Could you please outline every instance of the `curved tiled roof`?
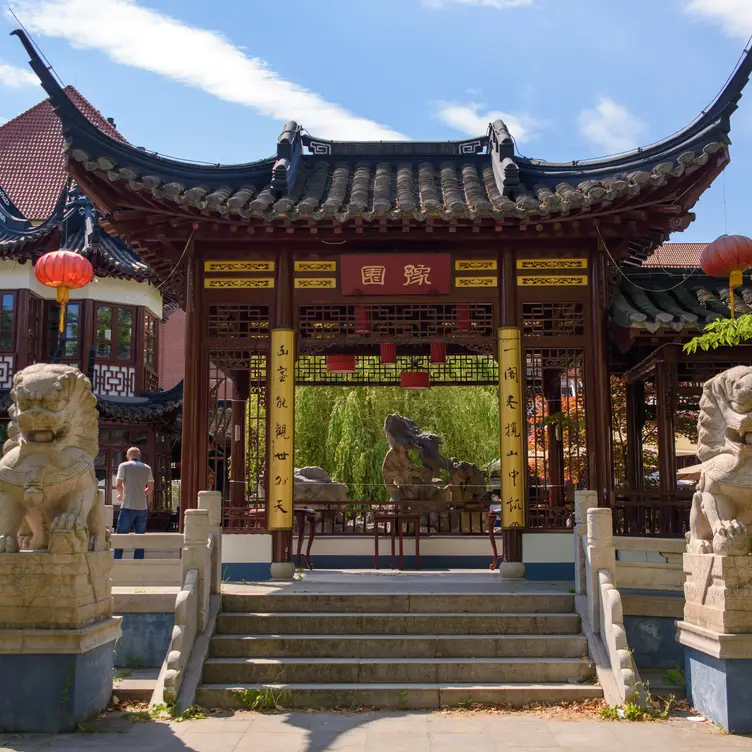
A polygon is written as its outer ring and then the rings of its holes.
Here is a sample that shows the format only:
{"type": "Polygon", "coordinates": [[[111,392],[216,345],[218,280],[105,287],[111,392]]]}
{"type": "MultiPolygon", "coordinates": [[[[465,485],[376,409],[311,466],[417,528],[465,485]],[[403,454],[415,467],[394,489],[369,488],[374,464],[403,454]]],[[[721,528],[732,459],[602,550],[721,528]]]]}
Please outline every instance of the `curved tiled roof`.
{"type": "MultiPolygon", "coordinates": [[[[51,101],[47,99],[0,126],[0,185],[11,197],[19,211],[26,217],[36,221],[47,217],[52,211],[67,180],[62,126],[51,101]]],[[[86,119],[108,137],[123,142],[123,138],[109,121],[73,87],[67,86],[64,91],[69,100],[86,119]]]]}
{"type": "Polygon", "coordinates": [[[643,261],[642,266],[647,267],[676,268],[690,269],[700,267],[700,257],[703,250],[707,247],[708,243],[666,243],[656,248],[652,255],[643,261]]]}
{"type": "MultiPolygon", "coordinates": [[[[610,318],[616,325],[652,334],[664,330],[694,334],[702,330],[707,323],[718,319],[730,317],[729,299],[729,287],[720,280],[707,277],[698,270],[679,282],[675,277],[637,276],[632,280],[623,277],[618,289],[611,299],[610,318]]],[[[745,284],[735,290],[734,304],[737,315],[752,313],[752,280],[747,279],[745,284]]]]}
{"type": "MultiPolygon", "coordinates": [[[[23,32],[15,32],[26,47],[32,67],[52,99],[62,122],[73,170],[82,182],[105,185],[112,200],[109,210],[136,205],[134,193],[149,198],[142,204],[198,219],[221,217],[237,221],[288,224],[301,220],[301,226],[327,219],[341,224],[388,220],[426,222],[433,220],[472,223],[486,218],[508,225],[573,219],[616,202],[621,209],[650,205],[652,195],[708,165],[699,187],[682,185],[681,201],[670,199],[665,211],[676,209],[667,232],[683,229],[692,219],[689,210],[699,194],[728,161],[730,119],[752,70],[752,54],[747,54],[719,97],[695,122],[673,136],[652,146],[601,160],[560,164],[516,156],[513,136],[501,120],[491,124],[487,134],[463,141],[430,143],[412,142],[336,142],[313,138],[294,122],[289,122],[278,140],[275,157],[238,165],[205,165],[169,159],[115,140],[85,119],[61,89],[23,32]]],[[[663,231],[647,243],[651,249],[663,237],[663,231]]]]}
{"type": "MultiPolygon", "coordinates": [[[[43,224],[34,227],[26,220],[15,216],[13,222],[6,221],[0,224],[0,258],[13,258],[21,262],[29,260],[33,262],[49,249],[48,244],[54,241],[55,249],[69,250],[86,257],[91,261],[97,276],[110,276],[145,281],[153,276],[150,270],[121,238],[107,234],[98,224],[98,215],[91,202],[77,187],[67,184],[59,196],[57,204],[51,214],[43,224]]],[[[10,216],[0,202],[0,216],[10,216]]]]}

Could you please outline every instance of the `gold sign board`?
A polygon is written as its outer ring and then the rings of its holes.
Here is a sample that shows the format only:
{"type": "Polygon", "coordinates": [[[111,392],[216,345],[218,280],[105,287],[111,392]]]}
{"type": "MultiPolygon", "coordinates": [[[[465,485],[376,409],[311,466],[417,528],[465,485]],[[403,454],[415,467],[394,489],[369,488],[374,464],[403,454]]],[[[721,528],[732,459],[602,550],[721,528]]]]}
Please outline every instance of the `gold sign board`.
{"type": "Polygon", "coordinates": [[[473,277],[467,276],[456,276],[454,282],[456,288],[484,288],[497,287],[498,281],[496,276],[473,277]]]}
{"type": "Polygon", "coordinates": [[[588,265],[588,258],[531,258],[529,259],[518,259],[516,263],[516,269],[521,270],[532,271],[537,270],[541,271],[554,270],[568,270],[587,269],[588,265]]]}
{"type": "Polygon", "coordinates": [[[336,279],[332,277],[326,278],[319,278],[299,277],[294,279],[294,287],[297,289],[332,289],[336,288],[336,279]]]}
{"type": "Polygon", "coordinates": [[[255,289],[264,288],[268,289],[274,287],[274,277],[263,277],[261,278],[204,278],[204,287],[208,289],[232,289],[255,288],[255,289]]]}
{"type": "Polygon", "coordinates": [[[310,261],[304,260],[294,262],[294,272],[336,272],[336,261],[332,260],[324,261],[318,261],[314,260],[310,261]]]}
{"type": "Polygon", "coordinates": [[[455,260],[455,270],[460,271],[497,271],[497,261],[494,259],[481,259],[479,260],[455,260]]]}
{"type": "Polygon", "coordinates": [[[503,327],[498,330],[499,354],[500,418],[500,440],[501,520],[503,528],[525,527],[525,492],[526,476],[524,462],[524,448],[523,443],[526,438],[526,423],[523,410],[522,371],[520,332],[517,327],[503,327]]]}
{"type": "Polygon", "coordinates": [[[587,275],[519,275],[517,278],[517,285],[525,287],[542,286],[585,286],[588,284],[587,275]]]}
{"type": "Polygon", "coordinates": [[[288,329],[274,329],[271,333],[271,393],[269,430],[270,434],[270,480],[268,484],[268,530],[289,530],[293,528],[294,482],[294,409],[295,393],[294,388],[295,378],[295,331],[288,329]]]}
{"type": "Polygon", "coordinates": [[[204,261],[204,270],[207,272],[249,273],[260,272],[273,272],[275,269],[275,261],[204,261]]]}

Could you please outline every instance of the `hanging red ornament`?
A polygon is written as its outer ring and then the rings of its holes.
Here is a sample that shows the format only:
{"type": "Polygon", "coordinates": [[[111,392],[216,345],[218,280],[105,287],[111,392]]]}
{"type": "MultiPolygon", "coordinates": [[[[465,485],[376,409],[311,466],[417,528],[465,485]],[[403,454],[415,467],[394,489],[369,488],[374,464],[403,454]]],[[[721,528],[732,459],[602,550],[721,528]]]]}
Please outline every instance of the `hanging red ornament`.
{"type": "Polygon", "coordinates": [[[356,357],[353,355],[340,355],[331,355],[327,356],[327,372],[333,374],[351,374],[355,372],[356,368],[356,357]]]}
{"type": "Polygon", "coordinates": [[[460,304],[456,306],[456,321],[457,327],[461,332],[469,331],[471,327],[470,307],[466,304],[460,304]]]}
{"type": "Polygon", "coordinates": [[[66,305],[69,299],[69,290],[83,287],[93,280],[93,267],[89,260],[82,256],[73,252],[65,250],[60,250],[46,253],[38,259],[34,267],[35,275],[40,284],[57,289],[57,302],[60,303],[59,333],[62,334],[64,327],[66,305]]]}
{"type": "Polygon", "coordinates": [[[435,342],[430,344],[430,357],[431,363],[437,364],[446,363],[446,344],[443,342],[435,342]]]}
{"type": "Polygon", "coordinates": [[[735,318],[734,301],[734,288],[742,284],[744,271],[752,267],[752,239],[744,236],[734,235],[723,235],[708,245],[701,254],[700,265],[706,274],[713,277],[729,277],[729,294],[731,318],[735,318]]]}
{"type": "Polygon", "coordinates": [[[401,387],[408,390],[427,390],[430,386],[430,377],[428,372],[424,371],[402,371],[400,378],[401,387]]]}
{"type": "Polygon", "coordinates": [[[371,323],[370,310],[365,306],[355,306],[355,334],[365,334],[371,332],[371,323]]]}
{"type": "Polygon", "coordinates": [[[381,364],[388,365],[396,364],[397,358],[397,348],[395,343],[387,342],[380,344],[380,360],[381,364]]]}

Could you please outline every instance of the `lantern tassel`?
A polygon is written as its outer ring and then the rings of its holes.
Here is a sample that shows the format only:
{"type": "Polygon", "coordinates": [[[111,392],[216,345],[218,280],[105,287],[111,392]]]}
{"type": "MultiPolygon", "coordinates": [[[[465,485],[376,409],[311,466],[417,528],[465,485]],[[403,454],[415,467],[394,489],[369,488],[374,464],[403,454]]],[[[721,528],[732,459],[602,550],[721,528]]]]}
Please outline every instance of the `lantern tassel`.
{"type": "Polygon", "coordinates": [[[57,301],[60,305],[59,329],[58,330],[59,335],[63,334],[65,327],[65,319],[66,305],[69,299],[69,288],[65,286],[61,286],[57,288],[57,301]]]}
{"type": "Polygon", "coordinates": [[[732,270],[729,276],[729,286],[730,308],[731,319],[735,320],[735,297],[734,292],[735,288],[741,285],[743,281],[742,270],[732,270]]]}

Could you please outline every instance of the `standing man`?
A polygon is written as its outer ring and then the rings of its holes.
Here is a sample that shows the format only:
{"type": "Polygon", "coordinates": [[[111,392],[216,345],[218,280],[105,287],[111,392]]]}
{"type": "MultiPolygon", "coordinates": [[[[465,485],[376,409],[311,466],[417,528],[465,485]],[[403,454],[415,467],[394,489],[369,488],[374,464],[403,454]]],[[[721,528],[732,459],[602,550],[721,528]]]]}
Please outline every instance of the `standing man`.
{"type": "MultiPolygon", "coordinates": [[[[117,486],[117,497],[121,502],[116,533],[121,534],[131,533],[131,529],[138,534],[146,533],[147,517],[149,505],[148,499],[153,492],[154,482],[151,468],[140,460],[140,448],[132,447],[127,450],[126,456],[128,461],[119,465],[116,478],[117,486]]],[[[144,559],[144,549],[135,549],[134,559],[144,559]]],[[[122,549],[115,549],[114,559],[122,559],[122,549]]]]}

